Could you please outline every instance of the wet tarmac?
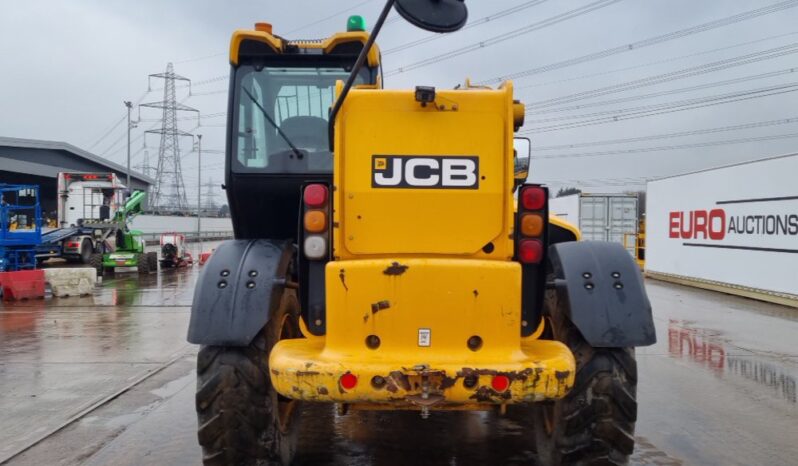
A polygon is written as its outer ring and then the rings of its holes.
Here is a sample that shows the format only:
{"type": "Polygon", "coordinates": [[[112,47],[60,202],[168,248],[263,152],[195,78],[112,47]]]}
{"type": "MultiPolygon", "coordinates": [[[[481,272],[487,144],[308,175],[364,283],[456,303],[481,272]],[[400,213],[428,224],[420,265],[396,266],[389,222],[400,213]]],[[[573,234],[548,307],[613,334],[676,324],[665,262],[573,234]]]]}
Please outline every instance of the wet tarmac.
{"type": "MultiPolygon", "coordinates": [[[[184,342],[197,267],[139,277],[136,273],[109,277],[94,297],[22,302],[0,308],[0,463],[19,465],[141,465],[199,465],[194,406],[196,348],[184,342]]],[[[632,465],[798,465],[798,403],[795,396],[798,377],[798,310],[652,281],[647,286],[654,307],[659,343],[637,351],[639,368],[637,444],[632,465]]],[[[436,412],[426,421],[409,412],[355,412],[340,417],[331,406],[306,405],[302,412],[299,464],[361,465],[440,464],[535,464],[529,417],[519,411],[503,417],[494,413],[436,412]]]]}

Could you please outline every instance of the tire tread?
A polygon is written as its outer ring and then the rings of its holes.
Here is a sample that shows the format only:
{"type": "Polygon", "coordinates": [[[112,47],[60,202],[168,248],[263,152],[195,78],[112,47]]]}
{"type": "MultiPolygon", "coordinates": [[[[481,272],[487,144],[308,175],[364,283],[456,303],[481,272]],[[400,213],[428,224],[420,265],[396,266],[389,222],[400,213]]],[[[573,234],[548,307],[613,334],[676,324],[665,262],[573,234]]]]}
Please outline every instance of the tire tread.
{"type": "Polygon", "coordinates": [[[542,425],[536,426],[539,452],[543,460],[555,464],[588,466],[609,465],[626,465],[634,449],[634,431],[637,418],[637,402],[636,397],[637,369],[633,348],[592,348],[578,330],[563,313],[555,293],[547,294],[547,310],[561,333],[557,338],[570,348],[576,360],[577,370],[574,387],[558,404],[561,426],[549,437],[542,425]]]}
{"type": "MultiPolygon", "coordinates": [[[[276,401],[268,371],[268,354],[278,338],[271,320],[246,347],[202,346],[197,357],[197,376],[196,409],[198,417],[198,439],[203,451],[203,465],[276,464],[289,463],[295,451],[296,429],[292,427],[288,433],[279,432],[275,415],[276,401]]],[[[272,314],[273,319],[282,312],[297,313],[297,310],[281,309],[272,314]]],[[[292,295],[289,301],[295,304],[297,299],[292,295]]]]}

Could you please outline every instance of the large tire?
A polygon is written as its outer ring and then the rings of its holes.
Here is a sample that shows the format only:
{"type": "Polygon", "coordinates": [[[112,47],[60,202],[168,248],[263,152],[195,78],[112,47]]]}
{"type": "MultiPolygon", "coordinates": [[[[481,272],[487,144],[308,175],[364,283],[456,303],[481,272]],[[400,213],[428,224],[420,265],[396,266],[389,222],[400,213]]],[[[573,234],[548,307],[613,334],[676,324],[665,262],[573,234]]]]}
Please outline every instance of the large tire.
{"type": "Polygon", "coordinates": [[[96,269],[98,275],[102,275],[104,270],[103,263],[103,254],[99,253],[95,253],[91,255],[89,261],[89,265],[96,269]]]}
{"type": "Polygon", "coordinates": [[[594,348],[585,340],[580,332],[566,316],[554,290],[547,290],[545,306],[548,337],[562,342],[570,348],[576,360],[576,377],[573,389],[562,399],[554,403],[541,404],[534,409],[536,447],[542,465],[626,465],[634,448],[634,434],[637,411],[636,391],[637,373],[634,348],[594,348]]]}
{"type": "Polygon", "coordinates": [[[89,264],[91,259],[92,254],[94,253],[92,241],[88,238],[84,238],[81,243],[80,258],[80,262],[84,264],[89,264]]]}
{"type": "Polygon", "coordinates": [[[149,274],[150,270],[150,263],[146,254],[142,253],[137,255],[137,265],[138,273],[144,275],[149,274]]]}
{"type": "Polygon", "coordinates": [[[158,268],[158,257],[156,252],[149,252],[145,254],[148,262],[150,271],[157,272],[158,268]]]}
{"type": "Polygon", "coordinates": [[[295,292],[286,289],[277,299],[267,324],[247,347],[202,346],[198,356],[196,406],[199,421],[198,438],[203,450],[203,465],[276,464],[291,464],[296,451],[298,402],[281,397],[272,387],[269,375],[268,360],[271,349],[281,339],[299,337],[299,308],[295,292]]]}

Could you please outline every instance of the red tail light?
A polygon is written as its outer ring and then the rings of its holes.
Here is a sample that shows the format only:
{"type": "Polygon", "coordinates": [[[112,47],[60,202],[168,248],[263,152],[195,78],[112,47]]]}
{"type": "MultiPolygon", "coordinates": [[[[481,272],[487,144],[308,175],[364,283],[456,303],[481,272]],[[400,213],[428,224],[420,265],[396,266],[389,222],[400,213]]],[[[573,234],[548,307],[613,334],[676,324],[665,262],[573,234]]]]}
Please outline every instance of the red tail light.
{"type": "Polygon", "coordinates": [[[509,378],[505,375],[497,375],[492,378],[491,385],[494,390],[498,392],[504,392],[509,388],[510,382],[509,378]]]}
{"type": "Polygon", "coordinates": [[[327,186],[323,184],[310,184],[305,186],[303,193],[303,201],[305,205],[305,211],[303,217],[303,224],[305,235],[302,248],[305,256],[309,259],[316,260],[321,260],[328,257],[328,242],[330,234],[328,222],[329,208],[329,191],[327,186]]]}
{"type": "Polygon", "coordinates": [[[319,184],[312,184],[305,187],[303,198],[306,205],[309,207],[317,208],[325,205],[328,198],[328,189],[325,185],[319,184]]]}
{"type": "Polygon", "coordinates": [[[520,242],[519,247],[518,256],[521,262],[527,264],[535,264],[541,262],[543,255],[543,244],[540,240],[534,239],[525,239],[520,242]]]}
{"type": "Polygon", "coordinates": [[[354,388],[357,384],[357,376],[351,373],[347,372],[340,377],[339,382],[342,388],[346,390],[350,390],[354,388]]]}
{"type": "Polygon", "coordinates": [[[546,199],[546,193],[543,188],[536,186],[526,186],[521,192],[521,203],[524,210],[540,210],[544,207],[546,199]]]}

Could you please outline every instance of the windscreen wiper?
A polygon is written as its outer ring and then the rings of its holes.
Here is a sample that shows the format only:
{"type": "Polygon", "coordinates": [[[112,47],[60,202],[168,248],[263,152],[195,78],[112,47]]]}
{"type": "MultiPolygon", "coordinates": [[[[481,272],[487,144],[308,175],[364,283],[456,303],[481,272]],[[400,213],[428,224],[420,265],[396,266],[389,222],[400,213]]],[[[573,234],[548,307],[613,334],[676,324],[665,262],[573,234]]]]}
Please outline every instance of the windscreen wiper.
{"type": "Polygon", "coordinates": [[[304,156],[300,150],[293,144],[281,129],[268,114],[264,108],[250,92],[246,88],[242,86],[242,89],[247,95],[250,99],[257,107],[272,126],[276,129],[278,133],[291,149],[298,159],[302,159],[304,156]]]}

